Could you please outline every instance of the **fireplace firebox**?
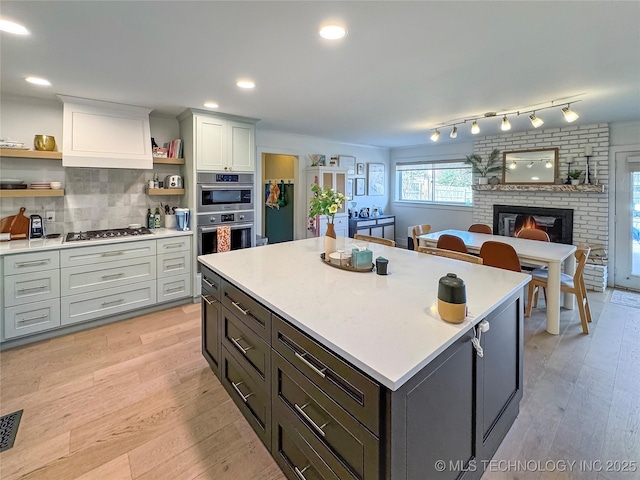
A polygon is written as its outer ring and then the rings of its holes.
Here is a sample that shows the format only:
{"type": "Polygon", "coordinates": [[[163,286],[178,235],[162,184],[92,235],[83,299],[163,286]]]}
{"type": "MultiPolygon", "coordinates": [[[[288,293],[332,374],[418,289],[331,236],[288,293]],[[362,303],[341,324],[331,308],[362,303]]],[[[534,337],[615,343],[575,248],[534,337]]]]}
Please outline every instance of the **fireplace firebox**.
{"type": "Polygon", "coordinates": [[[524,206],[504,205],[493,205],[493,228],[494,234],[506,236],[515,236],[523,228],[535,228],[546,232],[549,236],[551,242],[569,244],[573,244],[573,209],[548,208],[524,206]]]}

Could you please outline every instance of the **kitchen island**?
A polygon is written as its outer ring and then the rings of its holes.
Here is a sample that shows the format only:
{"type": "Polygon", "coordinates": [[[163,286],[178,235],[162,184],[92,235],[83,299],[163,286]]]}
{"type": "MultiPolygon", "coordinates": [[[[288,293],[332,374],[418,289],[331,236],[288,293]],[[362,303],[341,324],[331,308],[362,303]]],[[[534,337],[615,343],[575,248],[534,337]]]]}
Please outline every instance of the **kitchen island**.
{"type": "MultiPolygon", "coordinates": [[[[324,245],[322,237],[199,257],[203,278],[203,353],[214,371],[286,474],[293,479],[322,478],[359,479],[480,478],[484,461],[491,458],[517,415],[522,393],[523,305],[522,290],[530,276],[370,243],[374,255],[389,259],[389,276],[346,271],[323,264],[319,257],[324,245]],[[452,271],[466,282],[469,315],[462,324],[449,324],[440,319],[437,312],[438,279],[452,271]],[[476,324],[487,319],[491,329],[480,337],[484,355],[480,358],[470,341],[476,334],[476,324]]],[[[338,247],[350,251],[353,240],[338,238],[338,247]]]]}

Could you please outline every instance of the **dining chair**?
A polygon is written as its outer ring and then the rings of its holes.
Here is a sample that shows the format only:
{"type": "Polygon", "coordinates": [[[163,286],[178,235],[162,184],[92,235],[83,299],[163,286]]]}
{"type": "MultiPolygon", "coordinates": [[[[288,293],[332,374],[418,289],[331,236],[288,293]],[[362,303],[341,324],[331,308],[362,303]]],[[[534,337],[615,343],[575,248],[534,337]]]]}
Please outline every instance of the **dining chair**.
{"type": "Polygon", "coordinates": [[[514,248],[510,245],[505,243],[493,241],[487,241],[482,244],[479,255],[483,260],[483,265],[495,267],[514,271],[521,272],[521,265],[517,254],[514,248]]]}
{"type": "Polygon", "coordinates": [[[468,229],[469,232],[478,233],[493,234],[492,229],[493,228],[488,225],[484,224],[472,224],[468,229]]]}
{"type": "Polygon", "coordinates": [[[482,265],[484,261],[480,257],[466,253],[443,249],[430,247],[418,247],[418,252],[432,255],[445,257],[477,264],[482,265]]]}
{"type": "Polygon", "coordinates": [[[550,242],[550,239],[548,234],[542,230],[534,228],[522,228],[516,235],[517,238],[536,240],[550,242]]]}
{"type": "MultiPolygon", "coordinates": [[[[561,273],[561,291],[574,294],[576,297],[581,320],[583,333],[588,335],[589,331],[588,324],[592,322],[592,318],[584,278],[584,270],[591,248],[585,244],[580,244],[574,254],[576,258],[577,265],[573,276],[561,273]]],[[[525,316],[530,317],[533,306],[537,307],[539,288],[546,288],[548,279],[548,271],[544,269],[537,269],[532,272],[532,279],[528,287],[528,302],[525,316]]]]}
{"type": "Polygon", "coordinates": [[[436,247],[440,249],[445,249],[454,251],[462,253],[469,253],[466,246],[461,238],[454,235],[444,234],[438,238],[436,247]]]}
{"type": "Polygon", "coordinates": [[[420,235],[427,234],[429,233],[431,229],[431,225],[429,224],[420,224],[422,225],[417,225],[413,227],[413,231],[412,233],[414,250],[418,248],[419,244],[418,238],[416,238],[420,235]]]}
{"type": "Polygon", "coordinates": [[[370,236],[361,234],[354,234],[354,240],[359,240],[390,246],[395,247],[397,243],[393,240],[379,237],[370,236]]]}

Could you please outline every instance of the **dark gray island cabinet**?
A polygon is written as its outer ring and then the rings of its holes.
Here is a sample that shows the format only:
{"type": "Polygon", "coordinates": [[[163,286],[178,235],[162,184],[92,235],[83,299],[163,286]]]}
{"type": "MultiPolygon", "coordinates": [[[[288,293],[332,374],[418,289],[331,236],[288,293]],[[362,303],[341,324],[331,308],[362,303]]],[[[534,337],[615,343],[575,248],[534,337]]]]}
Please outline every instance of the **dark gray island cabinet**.
{"type": "MultiPolygon", "coordinates": [[[[486,316],[491,328],[481,336],[482,358],[478,355],[471,342],[478,327],[471,327],[395,390],[385,386],[285,319],[282,314],[260,302],[240,286],[202,264],[202,290],[203,354],[214,372],[290,480],[335,479],[345,480],[402,479],[476,479],[481,477],[486,463],[492,457],[518,414],[523,384],[523,301],[520,288],[514,291],[486,316]]],[[[394,355],[391,350],[379,355],[394,355]]]]}

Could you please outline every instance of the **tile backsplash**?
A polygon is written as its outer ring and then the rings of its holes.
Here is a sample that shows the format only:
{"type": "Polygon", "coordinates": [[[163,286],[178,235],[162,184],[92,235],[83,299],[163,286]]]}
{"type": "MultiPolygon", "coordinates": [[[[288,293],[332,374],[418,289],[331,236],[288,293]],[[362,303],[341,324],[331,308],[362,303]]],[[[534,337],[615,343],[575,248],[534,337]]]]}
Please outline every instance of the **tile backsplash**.
{"type": "MultiPolygon", "coordinates": [[[[145,190],[148,180],[153,177],[154,172],[158,172],[161,179],[167,174],[176,173],[175,170],[163,172],[159,169],[145,170],[79,168],[64,168],[62,180],[58,174],[54,180],[60,180],[65,191],[65,197],[44,197],[4,198],[0,199],[0,218],[17,214],[21,206],[26,208],[25,215],[38,214],[45,218],[45,211],[55,211],[55,222],[45,222],[46,234],[124,227],[132,223],[146,224],[146,213],[148,208],[154,209],[161,203],[179,207],[184,200],[182,196],[147,196],[145,190]]],[[[26,174],[22,177],[12,173],[13,178],[29,178],[26,174]]]]}

